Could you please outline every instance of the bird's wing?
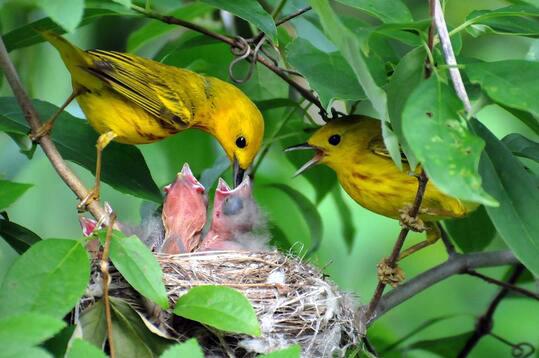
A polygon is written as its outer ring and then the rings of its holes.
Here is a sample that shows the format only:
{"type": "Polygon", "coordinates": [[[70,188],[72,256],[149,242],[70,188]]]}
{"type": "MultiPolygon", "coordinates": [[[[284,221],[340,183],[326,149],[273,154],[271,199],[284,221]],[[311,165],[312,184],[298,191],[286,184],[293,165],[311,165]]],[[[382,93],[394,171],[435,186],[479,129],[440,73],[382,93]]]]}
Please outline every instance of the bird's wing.
{"type": "Polygon", "coordinates": [[[192,118],[191,113],[177,93],[167,84],[166,79],[161,77],[159,73],[152,72],[137,57],[122,53],[111,51],[91,50],[87,53],[95,58],[93,67],[88,67],[87,70],[102,80],[112,89],[156,117],[162,120],[162,124],[178,128],[187,126],[192,118]]]}
{"type": "MultiPolygon", "coordinates": [[[[368,142],[368,146],[369,150],[375,154],[382,157],[391,158],[391,156],[384,143],[382,135],[378,135],[374,137],[373,137],[369,143],[368,142]]],[[[402,162],[408,163],[408,160],[402,150],[400,152],[402,162]]]]}

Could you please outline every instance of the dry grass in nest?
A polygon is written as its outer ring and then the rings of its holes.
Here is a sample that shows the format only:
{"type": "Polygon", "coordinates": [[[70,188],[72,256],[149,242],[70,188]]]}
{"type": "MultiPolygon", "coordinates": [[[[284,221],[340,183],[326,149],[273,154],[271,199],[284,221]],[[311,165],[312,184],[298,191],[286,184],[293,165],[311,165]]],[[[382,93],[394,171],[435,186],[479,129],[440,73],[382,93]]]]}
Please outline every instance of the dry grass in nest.
{"type": "MultiPolygon", "coordinates": [[[[262,335],[258,337],[250,337],[245,335],[227,334],[217,339],[214,333],[194,322],[180,319],[167,312],[162,312],[157,319],[149,317],[161,330],[172,337],[182,339],[196,337],[209,355],[216,356],[255,356],[255,353],[265,353],[294,344],[301,344],[303,357],[317,357],[342,356],[347,349],[357,344],[363,330],[357,328],[354,322],[354,303],[351,295],[342,292],[334,284],[327,280],[319,270],[310,265],[276,251],[260,252],[234,251],[211,251],[176,255],[157,255],[164,273],[164,280],[172,306],[180,296],[186,293],[190,288],[201,285],[225,285],[241,291],[251,302],[257,314],[261,327],[262,335]]],[[[112,273],[111,295],[123,298],[131,302],[139,311],[144,310],[143,306],[134,304],[138,299],[136,294],[123,280],[118,273],[112,273]]],[[[146,308],[145,316],[151,316],[146,308]]]]}

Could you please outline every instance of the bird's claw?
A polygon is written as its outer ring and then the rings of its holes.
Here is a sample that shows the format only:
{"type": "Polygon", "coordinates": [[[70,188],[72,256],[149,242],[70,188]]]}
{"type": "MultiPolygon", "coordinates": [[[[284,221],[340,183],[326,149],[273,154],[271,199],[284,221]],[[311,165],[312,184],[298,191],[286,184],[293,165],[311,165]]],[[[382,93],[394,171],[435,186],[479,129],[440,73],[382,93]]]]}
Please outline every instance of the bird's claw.
{"type": "Polygon", "coordinates": [[[87,211],[88,206],[94,201],[100,200],[99,199],[99,192],[96,188],[92,188],[94,189],[91,189],[87,196],[77,205],[77,211],[80,213],[87,211]]]}
{"type": "Polygon", "coordinates": [[[42,124],[35,133],[30,133],[29,136],[32,142],[37,142],[43,137],[49,135],[52,130],[53,126],[53,122],[49,120],[42,124]]]}
{"type": "Polygon", "coordinates": [[[399,211],[400,213],[400,218],[399,222],[401,227],[408,229],[415,232],[424,232],[427,228],[424,222],[418,217],[413,217],[409,214],[410,210],[409,205],[399,211]]]}
{"type": "Polygon", "coordinates": [[[390,266],[387,258],[384,258],[377,266],[377,273],[379,281],[387,285],[392,285],[390,286],[395,287],[406,278],[403,270],[399,266],[393,267],[390,266]]]}

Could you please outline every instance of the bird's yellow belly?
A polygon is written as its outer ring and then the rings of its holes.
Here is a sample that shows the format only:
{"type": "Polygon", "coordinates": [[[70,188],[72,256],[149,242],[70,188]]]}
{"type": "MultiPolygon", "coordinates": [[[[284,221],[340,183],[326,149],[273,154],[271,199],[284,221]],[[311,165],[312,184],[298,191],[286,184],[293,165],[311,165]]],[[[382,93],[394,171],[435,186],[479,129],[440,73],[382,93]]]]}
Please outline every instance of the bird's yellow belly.
{"type": "MultiPolygon", "coordinates": [[[[416,195],[418,185],[417,179],[402,172],[391,173],[391,174],[371,176],[365,174],[351,173],[344,174],[339,176],[339,181],[345,190],[357,203],[371,211],[387,217],[395,218],[399,218],[401,210],[412,205],[416,195]]],[[[420,216],[423,220],[431,221],[454,217],[461,217],[467,214],[470,210],[459,200],[448,196],[442,193],[429,181],[422,203],[420,216]]]]}
{"type": "Polygon", "coordinates": [[[167,137],[179,131],[175,129],[164,128],[160,125],[159,120],[144,110],[115,93],[107,89],[85,93],[76,98],[88,121],[93,128],[101,134],[112,131],[117,135],[115,141],[127,144],[142,144],[154,142],[167,137]]]}

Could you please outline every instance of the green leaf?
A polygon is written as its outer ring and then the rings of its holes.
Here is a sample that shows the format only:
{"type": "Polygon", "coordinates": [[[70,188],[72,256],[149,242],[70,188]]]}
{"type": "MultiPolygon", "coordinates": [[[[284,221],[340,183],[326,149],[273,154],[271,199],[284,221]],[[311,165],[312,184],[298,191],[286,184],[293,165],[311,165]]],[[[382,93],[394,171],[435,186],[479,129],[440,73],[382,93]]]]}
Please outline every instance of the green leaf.
{"type": "Polygon", "coordinates": [[[412,22],[414,21],[410,11],[404,3],[400,0],[337,0],[341,3],[356,8],[376,17],[385,23],[401,23],[412,22]]]}
{"type": "Polygon", "coordinates": [[[512,153],[518,156],[530,159],[539,162],[539,143],[533,141],[517,133],[513,133],[508,135],[502,139],[503,142],[512,153]]]}
{"type": "Polygon", "coordinates": [[[539,8],[533,6],[521,5],[517,5],[500,8],[495,10],[485,10],[473,11],[467,18],[465,23],[466,29],[472,36],[477,36],[490,33],[497,34],[507,34],[525,36],[539,36],[539,30],[539,8]]]}
{"type": "Polygon", "coordinates": [[[429,340],[425,340],[416,342],[409,346],[408,349],[418,349],[427,351],[438,355],[439,356],[447,358],[451,358],[455,357],[455,353],[462,349],[469,338],[473,332],[468,332],[459,335],[435,339],[429,340]]]}
{"type": "Polygon", "coordinates": [[[291,346],[284,349],[283,349],[266,354],[258,356],[260,358],[300,358],[301,356],[301,346],[297,344],[291,346]]]}
{"type": "MultiPolygon", "coordinates": [[[[181,29],[176,25],[172,25],[157,21],[152,20],[145,25],[130,34],[127,43],[127,52],[135,52],[147,43],[160,36],[169,32],[181,29]]],[[[201,16],[209,12],[212,8],[206,4],[200,3],[190,3],[192,4],[187,4],[172,12],[169,15],[180,19],[188,21],[201,16]]]]}
{"type": "Polygon", "coordinates": [[[338,51],[330,52],[325,52],[315,47],[308,41],[301,38],[296,38],[286,49],[289,63],[305,77],[309,83],[310,87],[316,91],[324,108],[329,111],[333,100],[355,100],[364,99],[365,95],[350,66],[338,51]],[[322,75],[328,73],[338,74],[338,76],[330,75],[322,75]]]}
{"type": "Polygon", "coordinates": [[[53,356],[48,352],[40,347],[30,347],[28,348],[27,348],[22,351],[17,352],[16,356],[10,356],[10,358],[53,358],[53,356]]]}
{"type": "Polygon", "coordinates": [[[156,334],[151,331],[138,313],[126,302],[115,297],[111,297],[111,308],[113,341],[115,342],[116,352],[117,357],[122,357],[155,358],[171,346],[174,342],[156,334]]]}
{"type": "Polygon", "coordinates": [[[38,312],[52,317],[61,318],[73,308],[78,300],[84,293],[90,277],[90,264],[88,254],[80,241],[64,239],[46,239],[35,244],[16,260],[7,273],[0,289],[0,318],[27,312],[38,312]]]}
{"type": "MultiPolygon", "coordinates": [[[[3,36],[4,43],[8,51],[10,51],[46,41],[43,38],[36,30],[36,29],[52,31],[59,34],[64,34],[66,31],[49,18],[44,18],[13,30],[3,36]]],[[[86,8],[82,19],[79,24],[79,27],[93,22],[103,17],[112,16],[129,16],[127,15],[138,16],[133,13],[118,12],[105,8],[86,8]]]]}
{"type": "Polygon", "coordinates": [[[34,244],[42,240],[39,236],[28,229],[10,221],[0,218],[0,236],[16,251],[20,254],[24,253],[27,250],[34,244]]]}
{"type": "Polygon", "coordinates": [[[485,189],[498,199],[501,205],[497,208],[487,207],[487,212],[498,232],[502,238],[520,260],[535,276],[539,276],[539,222],[536,215],[539,210],[539,191],[532,177],[527,172],[519,160],[514,157],[506,146],[500,141],[483,125],[475,119],[470,122],[475,132],[484,139],[486,143],[485,152],[481,159],[480,169],[484,182],[485,189]]]}
{"type": "Polygon", "coordinates": [[[0,179],[0,211],[2,211],[11,205],[33,185],[31,184],[18,183],[0,179]]]}
{"type": "Polygon", "coordinates": [[[265,11],[257,1],[247,0],[237,0],[233,1],[225,0],[200,0],[203,2],[229,12],[253,24],[268,36],[271,40],[275,42],[277,33],[277,30],[274,22],[270,14],[265,11]]]}
{"type": "Polygon", "coordinates": [[[69,343],[73,336],[76,326],[72,325],[67,325],[69,326],[64,327],[61,331],[51,338],[41,344],[41,346],[56,357],[64,357],[69,343]]]}
{"type": "Polygon", "coordinates": [[[539,62],[534,61],[516,60],[507,60],[487,63],[472,63],[465,66],[465,72],[472,83],[479,84],[484,91],[495,101],[510,107],[530,112],[535,116],[539,116],[539,88],[537,85],[536,76],[539,71],[539,62]]]}
{"type": "Polygon", "coordinates": [[[182,343],[173,345],[162,354],[159,358],[176,358],[180,357],[199,358],[205,358],[202,350],[196,339],[190,339],[182,343]]]}
{"type": "Polygon", "coordinates": [[[505,106],[499,106],[511,114],[521,121],[528,127],[534,131],[534,133],[539,134],[539,120],[530,113],[528,112],[519,110],[505,106]]]}
{"type": "Polygon", "coordinates": [[[82,333],[82,337],[85,341],[89,342],[99,349],[103,349],[107,338],[105,309],[102,300],[99,300],[92,305],[83,312],[80,318],[78,327],[82,333]]]}
{"type": "Polygon", "coordinates": [[[356,230],[354,224],[351,210],[347,204],[344,200],[340,185],[333,190],[333,198],[335,202],[337,208],[338,214],[338,218],[341,224],[342,228],[342,236],[344,240],[349,253],[351,253],[353,247],[356,230]]]}
{"type": "Polygon", "coordinates": [[[66,324],[59,319],[40,314],[35,313],[25,313],[11,316],[0,320],[0,347],[3,349],[1,355],[6,357],[11,355],[16,356],[21,352],[42,342],[58,333],[66,324]]]}
{"type": "MultiPolygon", "coordinates": [[[[137,147],[111,142],[103,152],[102,175],[102,180],[121,192],[126,193],[159,203],[162,201],[161,192],[153,180],[143,156],[137,147]]],[[[65,110],[58,118],[52,132],[52,139],[63,158],[78,164],[94,173],[96,164],[96,145],[98,134],[87,122],[72,116],[65,110]]],[[[6,130],[13,133],[27,134],[30,129],[14,97],[0,97],[0,128],[11,128],[6,130]]],[[[43,120],[50,117],[59,108],[49,103],[34,99],[33,104],[43,120]]]]}
{"type": "Polygon", "coordinates": [[[388,125],[389,119],[387,104],[387,95],[383,89],[379,87],[370,71],[368,64],[361,50],[361,44],[356,35],[349,30],[340,20],[333,10],[328,2],[324,0],[311,0],[311,4],[313,8],[319,16],[325,33],[333,42],[347,61],[355,73],[357,78],[378,116],[382,121],[382,131],[384,142],[393,160],[397,166],[401,167],[401,160],[400,151],[397,139],[392,132],[388,125]]]}
{"type": "Polygon", "coordinates": [[[130,8],[132,4],[132,1],[130,0],[111,0],[114,1],[116,3],[120,4],[127,8],[130,8]]]}
{"type": "Polygon", "coordinates": [[[479,252],[486,248],[492,241],[496,235],[496,231],[484,207],[480,206],[479,208],[464,218],[444,221],[444,226],[449,235],[457,245],[463,252],[479,252]]]}
{"type": "Polygon", "coordinates": [[[75,339],[72,343],[70,348],[65,356],[67,358],[82,358],[80,357],[89,358],[105,358],[108,356],[104,352],[100,350],[90,343],[85,341],[81,339],[75,339]]]}
{"type": "MultiPolygon", "coordinates": [[[[135,289],[145,297],[149,299],[164,309],[169,308],[167,293],[163,281],[163,274],[160,266],[156,258],[148,247],[136,236],[125,237],[120,231],[113,231],[111,236],[110,253],[110,257],[115,267],[129,283],[135,289]]],[[[104,244],[106,234],[102,230],[99,235],[102,244],[104,244]]]]}
{"type": "Polygon", "coordinates": [[[174,309],[174,314],[189,319],[205,324],[226,332],[238,333],[242,333],[254,336],[261,336],[260,327],[254,310],[250,302],[243,294],[236,290],[226,286],[222,286],[206,285],[191,288],[187,293],[179,298],[174,309]]]}
{"type": "Polygon", "coordinates": [[[279,251],[284,252],[288,252],[292,247],[292,246],[285,233],[282,229],[273,222],[270,221],[270,233],[271,239],[270,244],[272,247],[276,247],[279,251]]]}
{"type": "Polygon", "coordinates": [[[84,0],[33,0],[37,6],[41,7],[48,16],[55,22],[68,32],[70,32],[77,28],[82,19],[84,8],[84,0]]]}
{"type": "Polygon", "coordinates": [[[417,86],[406,102],[402,118],[403,122],[403,131],[408,144],[411,148],[417,159],[423,166],[428,176],[441,191],[447,194],[463,200],[489,205],[497,205],[497,201],[481,188],[481,178],[478,172],[479,159],[484,145],[483,141],[468,130],[465,120],[460,118],[458,113],[462,108],[462,104],[451,89],[446,85],[437,81],[436,75],[417,86]]]}
{"type": "Polygon", "coordinates": [[[304,194],[284,184],[278,183],[269,185],[269,187],[280,190],[287,194],[294,202],[303,216],[310,231],[311,242],[311,246],[306,256],[308,256],[314,252],[319,248],[322,239],[323,231],[323,225],[321,217],[316,207],[304,194]]]}

